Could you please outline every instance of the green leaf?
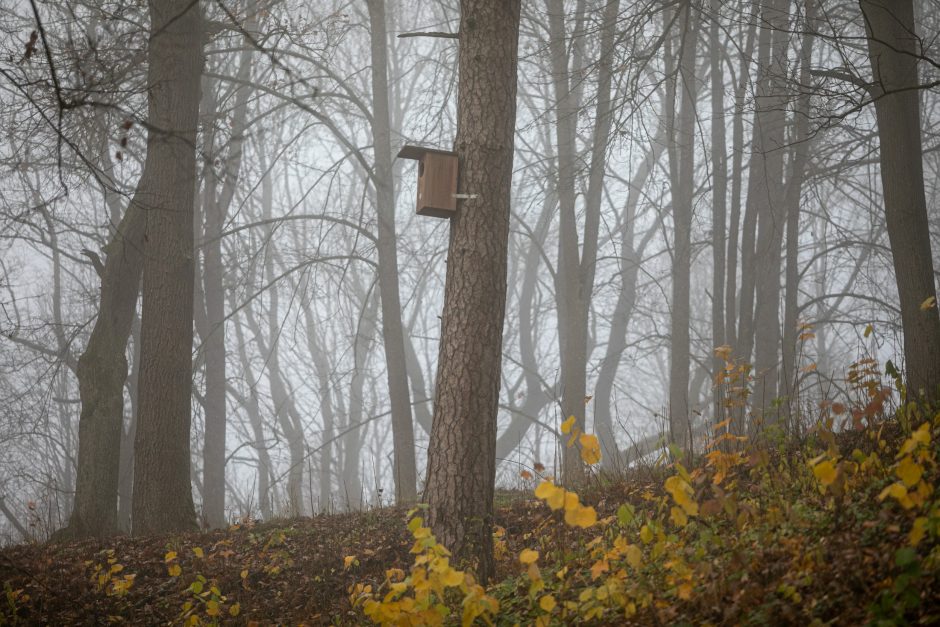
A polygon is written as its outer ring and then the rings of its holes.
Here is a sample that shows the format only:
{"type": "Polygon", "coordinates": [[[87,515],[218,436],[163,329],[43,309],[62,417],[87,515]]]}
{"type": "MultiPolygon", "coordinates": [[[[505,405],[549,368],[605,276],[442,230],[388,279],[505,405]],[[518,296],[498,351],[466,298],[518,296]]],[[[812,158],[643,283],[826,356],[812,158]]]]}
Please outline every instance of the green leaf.
{"type": "Polygon", "coordinates": [[[918,561],[918,557],[917,552],[911,547],[904,547],[897,550],[895,554],[895,564],[901,568],[905,568],[918,561]]]}
{"type": "Polygon", "coordinates": [[[635,509],[629,504],[622,504],[617,511],[617,517],[621,526],[626,526],[632,523],[635,518],[635,509]]]}

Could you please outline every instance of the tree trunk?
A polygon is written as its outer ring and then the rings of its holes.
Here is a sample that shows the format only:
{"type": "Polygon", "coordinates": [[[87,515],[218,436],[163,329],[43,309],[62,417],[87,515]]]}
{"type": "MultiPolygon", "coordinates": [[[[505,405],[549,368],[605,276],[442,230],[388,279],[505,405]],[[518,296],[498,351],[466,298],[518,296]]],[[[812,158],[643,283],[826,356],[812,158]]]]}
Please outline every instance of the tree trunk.
{"type": "Polygon", "coordinates": [[[614,384],[621,359],[627,347],[627,334],[629,323],[636,303],[638,278],[643,252],[656,230],[655,225],[649,229],[639,245],[635,240],[636,217],[637,209],[645,187],[663,152],[665,139],[665,127],[661,125],[657,136],[653,138],[646,156],[631,181],[624,212],[620,235],[621,265],[621,286],[611,319],[611,326],[605,355],[600,367],[595,388],[595,432],[600,441],[602,449],[602,467],[609,470],[619,467],[621,458],[613,428],[612,396],[614,384]]]}
{"type": "MultiPolygon", "coordinates": [[[[356,329],[353,353],[354,362],[350,390],[349,409],[347,430],[342,439],[344,452],[342,480],[341,487],[347,510],[360,510],[364,504],[364,495],[360,469],[362,438],[362,423],[365,417],[364,389],[368,376],[367,364],[371,348],[374,341],[378,303],[374,293],[364,293],[361,316],[356,329]]],[[[378,494],[379,500],[383,496],[378,494]]]]}
{"type": "Polygon", "coordinates": [[[798,311],[800,282],[799,253],[799,229],[801,213],[800,205],[812,138],[809,131],[811,89],[810,85],[812,56],[815,36],[816,0],[804,0],[804,31],[800,60],[800,94],[797,100],[793,125],[792,147],[788,161],[790,165],[785,194],[786,215],[785,288],[782,363],[778,397],[787,398],[788,418],[792,424],[797,376],[798,311]]]}
{"type": "Polygon", "coordinates": [[[460,201],[457,215],[452,218],[433,423],[428,452],[427,496],[430,524],[439,541],[451,550],[457,562],[474,562],[480,579],[488,582],[495,573],[492,533],[494,509],[495,448],[500,381],[503,325],[506,301],[507,259],[515,117],[517,58],[520,0],[462,0],[459,44],[458,129],[455,145],[460,165],[459,193],[476,194],[476,198],[460,201]]]}
{"type": "MultiPolygon", "coordinates": [[[[251,365],[247,351],[247,345],[241,323],[233,319],[239,358],[242,368],[243,376],[249,388],[248,395],[241,402],[247,413],[254,440],[253,446],[258,456],[258,505],[264,520],[270,520],[273,516],[271,493],[271,482],[272,466],[267,444],[264,433],[264,424],[261,417],[260,406],[260,401],[257,389],[257,381],[251,369],[251,365]]],[[[235,309],[231,301],[230,306],[235,309]]],[[[251,514],[251,511],[243,513],[251,514]]]]}
{"type": "Polygon", "coordinates": [[[771,408],[777,389],[781,337],[780,312],[781,257],[786,218],[783,177],[787,102],[787,59],[789,31],[789,0],[764,0],[762,5],[760,46],[762,62],[758,70],[754,141],[754,155],[751,162],[750,177],[755,183],[750,187],[757,217],[757,238],[755,252],[754,364],[755,368],[755,394],[753,408],[754,415],[765,422],[775,420],[778,414],[771,408]]]}
{"type": "Polygon", "coordinates": [[[897,282],[904,339],[905,372],[910,400],[924,395],[928,401],[940,401],[940,325],[924,185],[922,140],[920,118],[918,60],[922,44],[915,31],[913,0],[860,0],[868,34],[868,45],[874,80],[873,90],[880,142],[880,160],[886,222],[897,282]],[[933,306],[920,308],[929,298],[933,298],[933,306]]]}
{"type": "Polygon", "coordinates": [[[156,169],[152,186],[142,198],[146,221],[143,268],[139,415],[135,440],[133,531],[138,535],[196,529],[190,474],[190,441],[193,328],[193,213],[196,171],[195,152],[201,74],[204,60],[201,7],[186,0],[150,1],[152,35],[148,54],[151,134],[156,136],[148,145],[148,163],[153,156],[156,169]]]}
{"type": "MultiPolygon", "coordinates": [[[[712,348],[724,345],[726,341],[725,307],[726,247],[726,221],[728,177],[724,97],[724,77],[720,36],[721,0],[711,0],[710,8],[711,12],[709,30],[709,57],[711,81],[711,156],[713,177],[712,196],[712,244],[713,258],[712,291],[712,348]]],[[[713,416],[717,422],[721,413],[721,397],[716,386],[714,395],[713,416]]],[[[724,366],[720,357],[712,356],[712,380],[724,366]]]]}
{"type": "Polygon", "coordinates": [[[387,365],[386,369],[391,409],[393,443],[395,495],[397,504],[408,504],[417,500],[417,477],[411,404],[408,384],[399,292],[395,220],[395,198],[392,170],[389,111],[387,42],[384,0],[368,0],[371,31],[373,114],[372,131],[374,142],[376,202],[378,221],[378,275],[382,309],[382,333],[387,365]]]}
{"type": "Polygon", "coordinates": [[[676,147],[669,150],[671,187],[675,233],[672,280],[669,402],[670,439],[686,452],[690,445],[690,409],[689,405],[691,252],[692,208],[694,188],[694,158],[695,106],[696,95],[695,58],[697,35],[697,27],[690,0],[685,0],[680,4],[677,21],[681,28],[678,70],[667,86],[667,108],[674,107],[675,98],[681,90],[679,111],[666,116],[670,127],[669,140],[676,147]]]}
{"type": "MultiPolygon", "coordinates": [[[[240,57],[236,79],[239,83],[235,93],[231,122],[232,130],[221,175],[222,189],[216,194],[214,163],[217,156],[211,143],[207,139],[209,157],[205,166],[205,239],[203,243],[204,266],[202,280],[205,299],[206,333],[201,334],[205,359],[205,426],[203,456],[203,511],[206,523],[213,529],[226,526],[225,503],[226,402],[227,371],[225,343],[225,321],[224,264],[222,252],[222,232],[239,177],[247,119],[253,48],[250,38],[246,36],[240,57]]],[[[246,33],[257,31],[257,18],[251,5],[245,24],[246,33]]],[[[210,113],[214,118],[216,111],[215,105],[210,113]]],[[[207,132],[208,137],[214,137],[214,133],[207,132]]]]}

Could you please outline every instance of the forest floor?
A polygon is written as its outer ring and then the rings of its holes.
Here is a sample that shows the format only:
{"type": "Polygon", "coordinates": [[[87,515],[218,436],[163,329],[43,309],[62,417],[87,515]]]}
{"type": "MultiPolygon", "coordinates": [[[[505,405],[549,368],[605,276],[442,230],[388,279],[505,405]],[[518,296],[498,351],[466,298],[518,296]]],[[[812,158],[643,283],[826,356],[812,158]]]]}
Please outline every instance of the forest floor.
{"type": "MultiPolygon", "coordinates": [[[[940,413],[928,421],[890,421],[841,434],[818,428],[803,435],[799,445],[753,446],[716,446],[689,469],[662,460],[613,479],[595,475],[589,486],[551,510],[552,488],[499,493],[497,510],[497,582],[486,591],[500,606],[492,621],[498,625],[633,624],[663,625],[686,624],[898,625],[940,623],[940,502],[933,490],[940,476],[940,413]],[[598,519],[571,524],[564,514],[576,501],[582,513],[593,507],[598,519]]],[[[159,537],[119,537],[62,544],[20,545],[0,550],[0,577],[5,593],[0,602],[0,625],[203,624],[370,624],[363,610],[371,603],[374,615],[397,616],[398,624],[424,625],[452,610],[445,622],[459,624],[460,606],[469,593],[462,582],[438,596],[424,584],[432,570],[414,559],[434,547],[404,508],[388,508],[356,513],[238,525],[227,530],[159,537]],[[416,607],[409,598],[425,599],[416,607]]],[[[532,489],[538,479],[527,473],[520,479],[532,489]]]]}

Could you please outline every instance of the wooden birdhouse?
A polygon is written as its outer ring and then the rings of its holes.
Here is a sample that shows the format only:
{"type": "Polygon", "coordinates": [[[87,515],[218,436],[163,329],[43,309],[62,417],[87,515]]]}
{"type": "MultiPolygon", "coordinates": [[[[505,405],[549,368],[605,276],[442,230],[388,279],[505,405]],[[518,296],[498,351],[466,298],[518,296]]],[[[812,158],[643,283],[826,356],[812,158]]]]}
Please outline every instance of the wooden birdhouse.
{"type": "Polygon", "coordinates": [[[458,159],[456,153],[405,144],[396,156],[400,158],[418,160],[418,177],[416,210],[419,215],[447,218],[454,216],[457,209],[457,195],[458,159]]]}

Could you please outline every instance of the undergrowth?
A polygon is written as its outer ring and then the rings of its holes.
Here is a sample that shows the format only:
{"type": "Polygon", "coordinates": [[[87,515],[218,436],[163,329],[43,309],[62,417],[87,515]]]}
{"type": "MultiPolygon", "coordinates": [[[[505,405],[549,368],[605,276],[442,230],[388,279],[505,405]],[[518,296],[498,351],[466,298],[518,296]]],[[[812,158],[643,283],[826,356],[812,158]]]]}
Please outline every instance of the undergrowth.
{"type": "MultiPolygon", "coordinates": [[[[749,367],[732,361],[728,350],[718,349],[727,364],[715,383],[723,390],[724,413],[697,464],[687,469],[680,451],[673,449],[646,469],[656,482],[609,482],[596,475],[580,496],[543,475],[533,494],[541,504],[531,508],[531,526],[508,550],[505,529],[497,528],[495,540],[502,578],[483,593],[470,574],[455,570],[421,518],[412,518],[415,561],[410,573],[392,572],[376,589],[360,583],[350,588],[351,603],[377,624],[391,625],[474,624],[526,625],[609,624],[855,624],[900,625],[937,622],[940,504],[935,496],[940,435],[940,411],[931,412],[914,402],[890,407],[894,391],[883,385],[871,359],[860,360],[849,371],[854,398],[845,403],[822,402],[809,429],[777,423],[750,437],[733,427],[740,424],[752,381],[749,367]]],[[[593,467],[601,459],[595,436],[576,432],[570,419],[561,426],[571,445],[578,441],[584,462],[593,467]]]]}

